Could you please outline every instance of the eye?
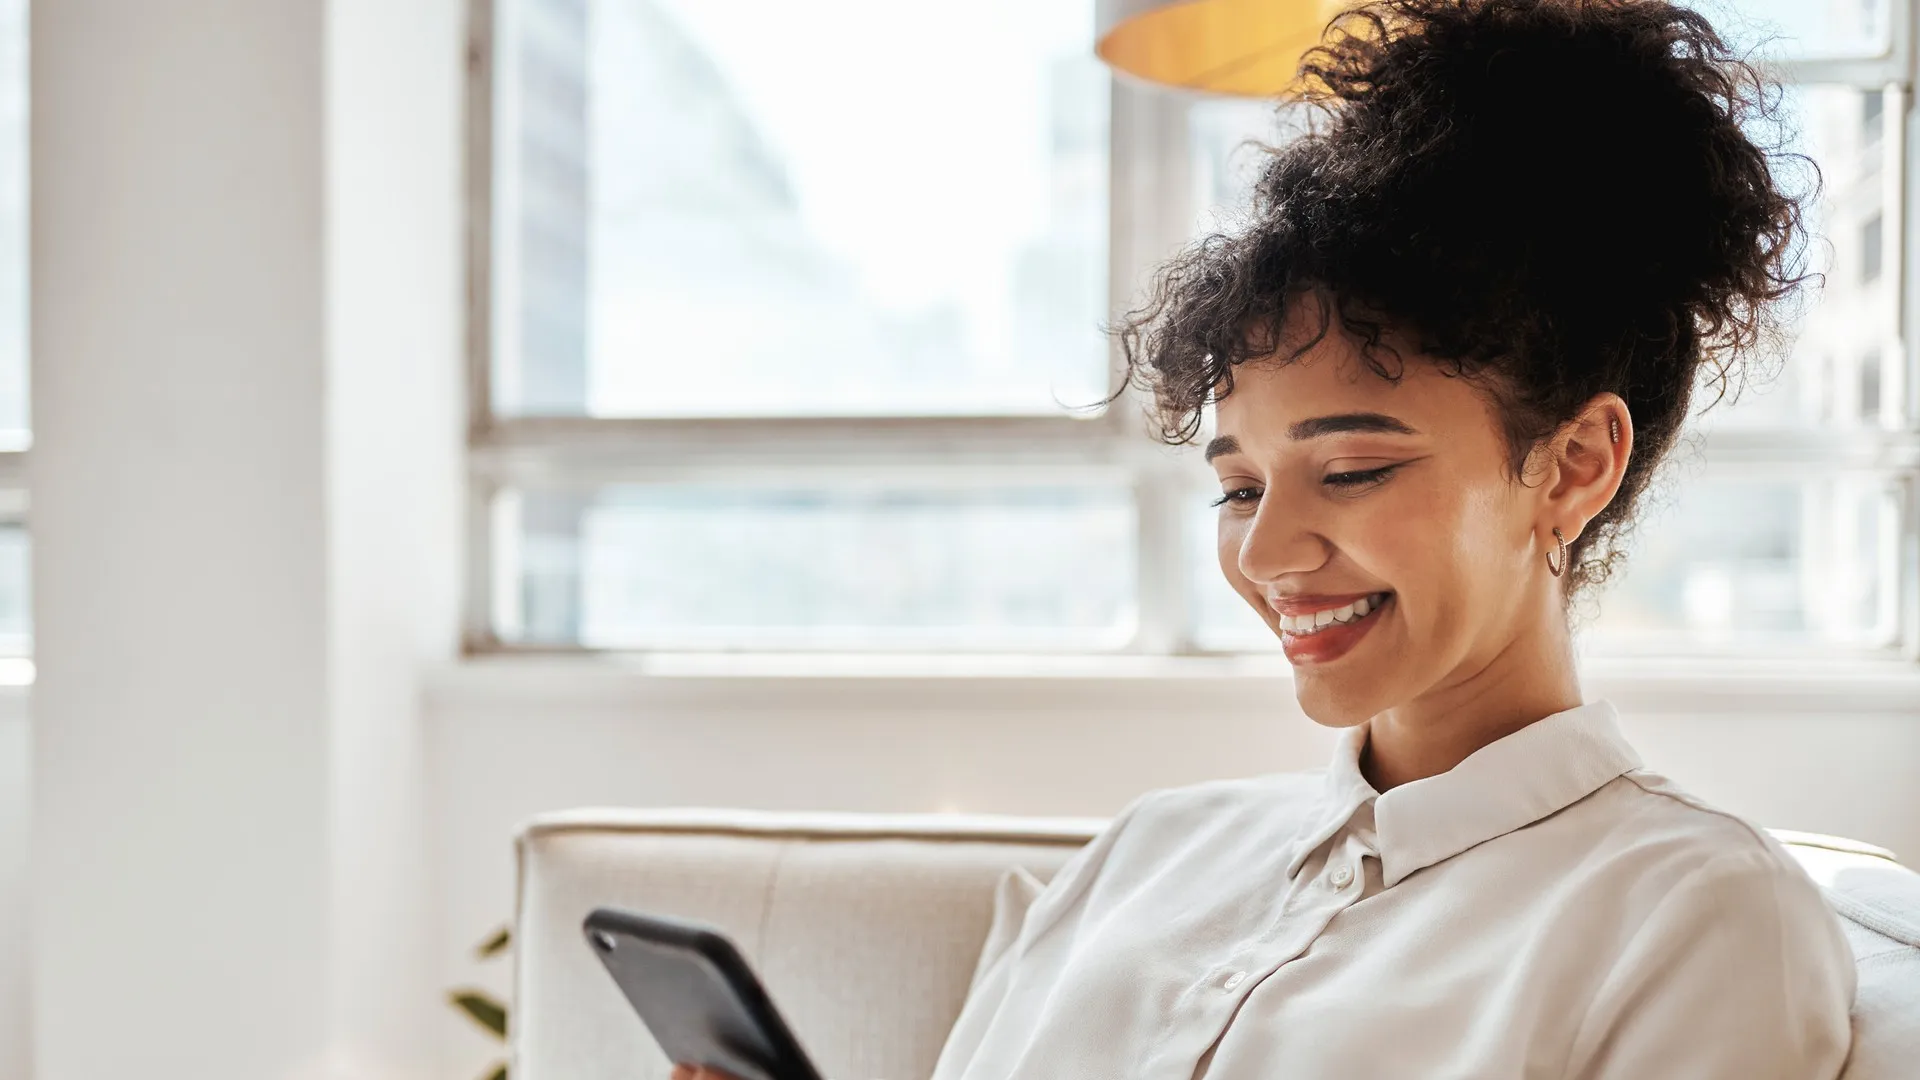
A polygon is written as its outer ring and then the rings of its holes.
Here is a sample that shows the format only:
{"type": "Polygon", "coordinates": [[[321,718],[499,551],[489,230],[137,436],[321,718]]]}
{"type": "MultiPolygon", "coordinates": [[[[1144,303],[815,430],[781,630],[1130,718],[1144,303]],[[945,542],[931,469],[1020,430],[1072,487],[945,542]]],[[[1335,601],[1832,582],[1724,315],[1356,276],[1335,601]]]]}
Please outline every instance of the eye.
{"type": "Polygon", "coordinates": [[[1245,487],[1227,491],[1209,504],[1216,508],[1230,504],[1237,508],[1247,507],[1258,501],[1261,493],[1258,489],[1250,487],[1245,487]]]}
{"type": "Polygon", "coordinates": [[[1372,469],[1328,474],[1321,482],[1325,485],[1339,490],[1348,491],[1366,488],[1383,482],[1399,468],[1399,463],[1372,469]]]}

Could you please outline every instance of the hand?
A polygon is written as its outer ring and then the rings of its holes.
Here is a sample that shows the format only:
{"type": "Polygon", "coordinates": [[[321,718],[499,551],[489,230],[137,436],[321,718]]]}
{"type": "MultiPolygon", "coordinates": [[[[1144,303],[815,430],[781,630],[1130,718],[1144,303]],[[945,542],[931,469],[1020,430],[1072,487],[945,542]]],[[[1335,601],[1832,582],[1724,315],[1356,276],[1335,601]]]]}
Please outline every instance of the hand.
{"type": "Polygon", "coordinates": [[[737,1080],[739,1079],[719,1070],[690,1065],[681,1064],[675,1066],[671,1075],[671,1080],[737,1080]]]}

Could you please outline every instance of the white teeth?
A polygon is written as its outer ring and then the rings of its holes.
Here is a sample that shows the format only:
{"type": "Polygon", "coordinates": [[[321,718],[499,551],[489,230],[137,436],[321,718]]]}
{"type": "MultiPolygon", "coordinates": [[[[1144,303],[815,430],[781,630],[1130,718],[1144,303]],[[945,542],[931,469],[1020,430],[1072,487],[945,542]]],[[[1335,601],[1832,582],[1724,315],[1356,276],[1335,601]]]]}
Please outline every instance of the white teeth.
{"type": "Polygon", "coordinates": [[[1328,626],[1338,623],[1345,624],[1363,618],[1384,604],[1389,594],[1383,593],[1359,599],[1341,607],[1308,614],[1292,615],[1280,615],[1278,619],[1279,628],[1285,632],[1305,635],[1316,633],[1328,626]]]}

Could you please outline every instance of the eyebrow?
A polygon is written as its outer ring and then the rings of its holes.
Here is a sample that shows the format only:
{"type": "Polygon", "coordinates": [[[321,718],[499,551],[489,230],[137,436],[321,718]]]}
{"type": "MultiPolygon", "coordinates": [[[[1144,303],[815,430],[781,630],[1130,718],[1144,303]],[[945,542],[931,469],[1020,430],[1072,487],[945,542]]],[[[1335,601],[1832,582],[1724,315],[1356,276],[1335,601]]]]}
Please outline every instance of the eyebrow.
{"type": "Polygon", "coordinates": [[[1219,436],[1209,442],[1205,450],[1205,461],[1211,463],[1215,458],[1225,455],[1234,454],[1240,452],[1240,447],[1236,439],[1231,436],[1219,436]]]}
{"type": "Polygon", "coordinates": [[[1288,429],[1289,438],[1301,440],[1339,433],[1358,432],[1415,435],[1417,431],[1397,418],[1381,413],[1363,412],[1316,417],[1297,422],[1288,429]]]}
{"type": "MultiPolygon", "coordinates": [[[[1363,412],[1316,417],[1296,422],[1287,429],[1290,439],[1302,440],[1340,433],[1377,433],[1417,435],[1418,431],[1395,417],[1379,413],[1363,412]]],[[[1209,462],[1220,456],[1241,452],[1240,443],[1232,436],[1219,436],[1209,442],[1205,451],[1205,459],[1209,462]]]]}

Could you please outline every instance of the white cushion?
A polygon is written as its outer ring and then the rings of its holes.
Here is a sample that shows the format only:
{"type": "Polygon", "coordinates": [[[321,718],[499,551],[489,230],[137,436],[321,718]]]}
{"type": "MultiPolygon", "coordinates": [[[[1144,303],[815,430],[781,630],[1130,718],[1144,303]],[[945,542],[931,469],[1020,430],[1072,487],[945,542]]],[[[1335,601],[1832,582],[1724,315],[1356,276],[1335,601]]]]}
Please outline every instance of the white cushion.
{"type": "Polygon", "coordinates": [[[1858,968],[1858,987],[1853,1015],[1854,1047],[1842,1080],[1907,1080],[1920,1075],[1920,876],[1893,862],[1889,852],[1836,838],[1776,832],[1823,889],[1830,905],[1839,913],[1858,968]]]}
{"type": "Polygon", "coordinates": [[[795,814],[678,810],[674,811],[584,811],[541,817],[521,831],[513,1035],[515,1080],[666,1080],[670,1066],[581,938],[580,922],[596,906],[616,906],[681,915],[720,926],[741,948],[817,1065],[833,1080],[912,1080],[928,1076],[969,988],[989,935],[1010,940],[1014,926],[995,926],[995,895],[1028,896],[1104,823],[1090,820],[795,814]],[[1032,885],[1006,875],[1013,866],[1027,869],[1032,885]]]}

